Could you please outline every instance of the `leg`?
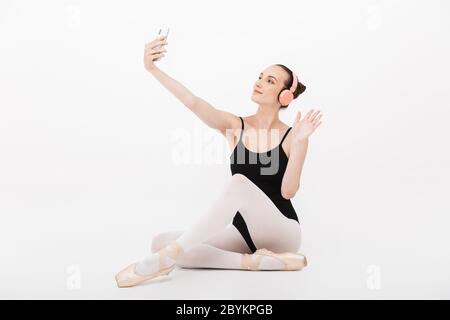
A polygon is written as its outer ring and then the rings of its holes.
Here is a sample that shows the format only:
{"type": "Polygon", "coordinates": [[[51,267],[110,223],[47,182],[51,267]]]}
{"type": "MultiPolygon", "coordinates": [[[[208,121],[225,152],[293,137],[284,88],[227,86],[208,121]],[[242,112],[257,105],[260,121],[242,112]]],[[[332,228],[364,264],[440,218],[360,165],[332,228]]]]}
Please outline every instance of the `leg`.
{"type": "MultiPolygon", "coordinates": [[[[233,225],[229,225],[226,229],[202,243],[195,246],[185,253],[178,257],[176,264],[183,268],[204,268],[227,269],[241,269],[242,254],[251,252],[238,230],[233,225]]],[[[170,231],[159,234],[152,239],[152,252],[154,253],[165,247],[172,241],[177,239],[184,231],[170,231]]]]}
{"type": "Polygon", "coordinates": [[[183,233],[176,241],[186,251],[195,245],[202,242],[225,228],[232,220],[236,212],[239,211],[245,220],[251,235],[257,247],[264,247],[275,252],[290,251],[297,251],[300,245],[300,227],[297,221],[288,218],[283,215],[267,195],[250,180],[242,174],[234,174],[223,192],[213,204],[211,208],[192,226],[183,233]]]}
{"type": "MultiPolygon", "coordinates": [[[[231,178],[224,191],[214,203],[210,209],[190,228],[185,231],[176,239],[176,243],[182,248],[184,253],[218,233],[228,225],[238,210],[245,219],[257,247],[264,247],[276,252],[298,250],[300,242],[300,229],[297,222],[284,216],[267,196],[256,185],[243,175],[239,174],[235,174],[231,178]]],[[[136,265],[136,272],[143,274],[149,274],[158,270],[158,263],[159,259],[157,254],[153,254],[136,265]]],[[[168,263],[175,264],[177,257],[168,263]]]]}
{"type": "MultiPolygon", "coordinates": [[[[224,230],[205,241],[201,244],[207,244],[223,250],[241,253],[250,253],[250,250],[239,232],[233,225],[230,225],[224,229],[224,230]]],[[[170,231],[161,233],[156,235],[152,240],[151,248],[151,252],[155,253],[166,246],[172,241],[180,237],[184,232],[182,229],[177,231],[170,231]]]]}

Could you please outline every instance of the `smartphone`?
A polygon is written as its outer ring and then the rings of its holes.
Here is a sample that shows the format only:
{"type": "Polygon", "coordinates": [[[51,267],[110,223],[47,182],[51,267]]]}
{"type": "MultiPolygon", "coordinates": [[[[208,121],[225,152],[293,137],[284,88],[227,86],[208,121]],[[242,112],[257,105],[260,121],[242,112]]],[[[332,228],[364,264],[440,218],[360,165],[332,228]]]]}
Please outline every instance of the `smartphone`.
{"type": "Polygon", "coordinates": [[[164,36],[167,37],[169,33],[169,28],[167,27],[162,27],[164,28],[160,28],[158,33],[158,37],[164,36]]]}
{"type": "MultiPolygon", "coordinates": [[[[160,28],[157,36],[159,38],[163,36],[165,36],[167,41],[167,39],[169,32],[169,27],[162,27],[164,28],[160,28]]],[[[157,61],[161,59],[159,58],[157,58],[152,61],[157,61]]],[[[157,47],[158,49],[162,47],[162,45],[160,45],[157,47]]]]}

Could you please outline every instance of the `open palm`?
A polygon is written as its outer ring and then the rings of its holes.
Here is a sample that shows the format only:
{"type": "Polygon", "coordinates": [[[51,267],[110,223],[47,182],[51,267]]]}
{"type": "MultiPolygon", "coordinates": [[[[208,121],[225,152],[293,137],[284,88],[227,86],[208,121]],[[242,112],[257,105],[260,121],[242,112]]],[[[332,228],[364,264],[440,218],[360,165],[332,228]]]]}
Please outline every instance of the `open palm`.
{"type": "Polygon", "coordinates": [[[318,120],[322,117],[322,114],[319,115],[320,109],[313,113],[314,109],[311,109],[302,120],[301,118],[301,114],[302,113],[298,112],[293,124],[292,127],[293,140],[296,141],[302,140],[308,138],[322,122],[318,120]]]}

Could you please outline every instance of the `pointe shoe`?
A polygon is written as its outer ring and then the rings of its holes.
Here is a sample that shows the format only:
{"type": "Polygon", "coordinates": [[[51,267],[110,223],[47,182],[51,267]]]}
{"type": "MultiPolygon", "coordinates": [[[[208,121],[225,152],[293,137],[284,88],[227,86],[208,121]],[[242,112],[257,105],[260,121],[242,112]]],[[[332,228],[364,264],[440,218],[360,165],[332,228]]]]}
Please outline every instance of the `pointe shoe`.
{"type": "Polygon", "coordinates": [[[182,248],[177,242],[173,241],[164,248],[158,251],[159,257],[159,271],[146,275],[141,275],[137,273],[135,268],[138,263],[134,263],[128,266],[122,270],[115,276],[116,282],[118,287],[129,287],[137,285],[160,276],[169,274],[176,266],[175,262],[172,266],[166,266],[165,261],[166,256],[168,256],[174,260],[175,260],[177,256],[183,252],[182,248]]]}
{"type": "Polygon", "coordinates": [[[263,256],[269,256],[277,259],[284,263],[284,268],[280,270],[292,271],[295,270],[300,270],[307,265],[307,260],[305,256],[299,253],[293,253],[289,252],[283,253],[275,253],[264,248],[254,251],[253,255],[248,254],[244,254],[242,260],[242,269],[251,270],[260,270],[259,267],[260,262],[263,256]],[[252,259],[252,255],[253,256],[257,257],[254,259],[252,259]]]}
{"type": "Polygon", "coordinates": [[[249,254],[245,253],[242,255],[241,268],[241,269],[245,270],[249,270],[254,271],[259,270],[258,267],[263,256],[261,255],[249,254]],[[256,257],[253,259],[254,255],[256,257]]]}

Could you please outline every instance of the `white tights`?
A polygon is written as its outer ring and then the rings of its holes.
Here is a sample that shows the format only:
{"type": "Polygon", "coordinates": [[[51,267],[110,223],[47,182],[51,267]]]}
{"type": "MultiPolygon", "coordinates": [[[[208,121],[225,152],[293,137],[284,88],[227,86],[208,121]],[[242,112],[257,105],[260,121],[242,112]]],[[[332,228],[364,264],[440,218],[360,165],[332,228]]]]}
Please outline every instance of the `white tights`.
{"type": "MultiPolygon", "coordinates": [[[[184,252],[177,257],[176,264],[181,267],[190,268],[208,268],[241,269],[242,254],[251,252],[244,239],[237,229],[231,223],[238,210],[244,219],[252,239],[257,248],[265,248],[274,252],[297,252],[300,246],[301,238],[300,226],[298,222],[283,215],[267,195],[249,179],[241,174],[234,174],[226,185],[224,190],[207,211],[187,230],[171,231],[159,234],[152,240],[152,253],[139,263],[136,268],[139,273],[144,274],[157,271],[158,266],[156,252],[174,240],[183,247],[184,252]]],[[[279,269],[283,264],[275,258],[264,256],[259,267],[263,269],[279,269]]]]}

